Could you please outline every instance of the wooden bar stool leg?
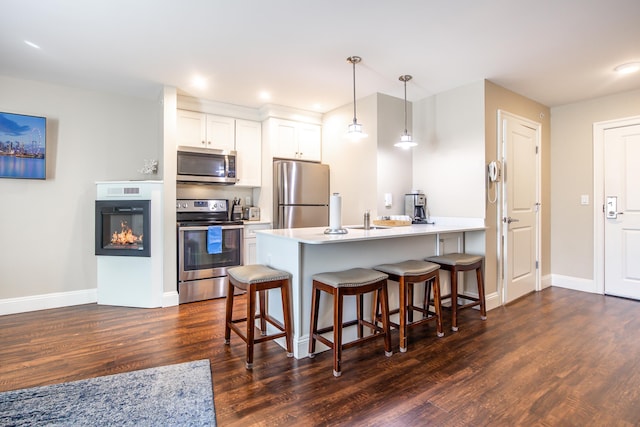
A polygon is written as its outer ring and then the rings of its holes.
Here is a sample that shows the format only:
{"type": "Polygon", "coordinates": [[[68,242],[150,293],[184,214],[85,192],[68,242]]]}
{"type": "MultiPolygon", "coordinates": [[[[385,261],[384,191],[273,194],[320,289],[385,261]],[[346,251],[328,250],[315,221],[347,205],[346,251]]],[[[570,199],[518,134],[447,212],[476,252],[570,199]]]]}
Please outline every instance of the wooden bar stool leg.
{"type": "Polygon", "coordinates": [[[317,329],[318,317],[320,295],[320,291],[314,284],[312,294],[311,317],[310,333],[309,350],[309,357],[311,358],[315,357],[315,349],[316,341],[315,337],[317,329]]]}
{"type": "Polygon", "coordinates": [[[481,266],[476,269],[476,275],[478,287],[478,291],[480,306],[480,312],[482,321],[487,319],[486,312],[486,308],[485,295],[483,278],[481,266]]]}
{"type": "Polygon", "coordinates": [[[423,310],[425,310],[422,317],[424,318],[428,317],[428,313],[430,305],[431,299],[431,288],[432,280],[427,280],[425,283],[425,289],[424,293],[422,306],[423,310]]]}
{"type": "Polygon", "coordinates": [[[361,294],[356,296],[356,300],[357,331],[357,336],[358,338],[362,338],[364,333],[364,329],[362,321],[363,319],[363,312],[364,308],[363,301],[363,295],[361,294]]]}
{"type": "Polygon", "coordinates": [[[388,357],[392,356],[391,339],[389,319],[389,315],[388,290],[386,280],[380,291],[382,300],[381,301],[382,320],[384,333],[384,340],[385,356],[388,357]]]}
{"type": "Polygon", "coordinates": [[[254,340],[255,326],[256,292],[254,286],[250,284],[247,294],[247,327],[246,325],[247,331],[246,335],[247,341],[246,346],[247,350],[246,355],[246,369],[252,369],[253,365],[253,356],[254,340]]]}
{"type": "MultiPolygon", "coordinates": [[[[399,288],[399,346],[400,352],[407,352],[407,312],[406,307],[407,305],[408,291],[404,275],[398,278],[399,288]]],[[[385,314],[383,310],[382,314],[384,319],[385,314]]],[[[387,307],[387,318],[388,316],[388,305],[387,307]]]]}
{"type": "Polygon", "coordinates": [[[340,289],[335,290],[333,297],[334,299],[334,329],[333,327],[334,335],[334,366],[333,375],[337,377],[341,376],[341,366],[342,344],[342,335],[343,313],[342,314],[343,306],[343,299],[344,297],[340,289]]]}
{"type": "Polygon", "coordinates": [[[263,336],[267,335],[267,328],[265,314],[266,316],[266,290],[260,290],[259,293],[259,299],[260,327],[261,335],[263,336]]]}
{"type": "Polygon", "coordinates": [[[457,310],[458,306],[457,289],[457,279],[458,273],[455,267],[450,270],[451,280],[451,301],[452,321],[452,325],[451,327],[452,331],[458,331],[457,320],[457,310]]]}
{"type": "Polygon", "coordinates": [[[230,334],[231,330],[230,325],[232,318],[234,298],[234,287],[228,279],[227,282],[227,292],[226,305],[225,324],[225,328],[224,343],[228,345],[230,342],[230,334]]]}
{"type": "Polygon", "coordinates": [[[444,335],[442,324],[441,296],[441,293],[439,279],[439,274],[436,274],[435,278],[433,281],[434,306],[435,316],[436,314],[437,337],[443,337],[444,335]]]}
{"type": "Polygon", "coordinates": [[[292,357],[294,356],[292,340],[293,336],[292,326],[291,311],[291,305],[289,291],[290,282],[287,279],[282,285],[280,289],[282,298],[283,315],[284,325],[286,336],[285,338],[286,342],[287,353],[287,357],[292,357]]]}

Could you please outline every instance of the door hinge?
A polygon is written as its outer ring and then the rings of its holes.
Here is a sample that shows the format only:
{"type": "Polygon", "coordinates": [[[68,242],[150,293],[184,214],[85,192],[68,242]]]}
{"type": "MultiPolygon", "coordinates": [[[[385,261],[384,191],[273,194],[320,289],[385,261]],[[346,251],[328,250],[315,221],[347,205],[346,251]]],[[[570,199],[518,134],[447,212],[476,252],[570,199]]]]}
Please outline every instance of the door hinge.
{"type": "Polygon", "coordinates": [[[540,261],[536,260],[535,267],[537,270],[539,267],[539,262],[540,261]]]}
{"type": "Polygon", "coordinates": [[[538,154],[539,152],[539,146],[536,146],[535,150],[535,154],[538,154]]]}

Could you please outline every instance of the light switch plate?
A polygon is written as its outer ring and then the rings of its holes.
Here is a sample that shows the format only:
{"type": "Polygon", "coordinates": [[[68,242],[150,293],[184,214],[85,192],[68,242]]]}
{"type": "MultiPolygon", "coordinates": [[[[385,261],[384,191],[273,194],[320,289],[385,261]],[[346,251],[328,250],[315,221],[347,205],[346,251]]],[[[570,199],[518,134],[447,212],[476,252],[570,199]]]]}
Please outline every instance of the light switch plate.
{"type": "Polygon", "coordinates": [[[581,195],[581,205],[589,205],[589,195],[581,195]]]}
{"type": "Polygon", "coordinates": [[[391,207],[392,205],[392,193],[385,193],[384,196],[384,201],[385,207],[391,207]]]}

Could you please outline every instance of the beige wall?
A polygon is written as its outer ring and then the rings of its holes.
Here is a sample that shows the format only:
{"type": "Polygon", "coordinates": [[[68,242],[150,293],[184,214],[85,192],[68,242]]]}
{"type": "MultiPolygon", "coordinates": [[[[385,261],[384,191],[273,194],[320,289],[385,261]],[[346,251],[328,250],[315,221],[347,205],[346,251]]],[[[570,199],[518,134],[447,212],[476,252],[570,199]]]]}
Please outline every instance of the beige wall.
{"type": "MultiPolygon", "coordinates": [[[[498,147],[498,111],[502,110],[541,124],[541,175],[541,216],[541,273],[543,280],[543,286],[550,281],[544,278],[551,272],[550,251],[550,227],[551,223],[550,180],[550,119],[549,108],[543,105],[501,87],[489,81],[484,82],[485,90],[485,165],[491,161],[497,159],[498,147]]],[[[490,204],[485,197],[487,231],[486,236],[486,254],[497,254],[498,232],[498,214],[496,204],[490,204]]],[[[492,260],[487,256],[486,267],[487,293],[490,293],[489,284],[498,283],[498,259],[494,256],[492,260]]],[[[486,186],[486,178],[484,180],[486,186]]]]}
{"type": "Polygon", "coordinates": [[[0,111],[46,116],[48,120],[47,137],[47,181],[0,179],[0,300],[50,294],[96,290],[96,261],[94,253],[94,217],[95,181],[109,180],[150,179],[137,171],[144,166],[144,159],[160,159],[160,173],[151,179],[162,179],[162,161],[161,110],[157,100],[140,99],[109,93],[102,93],[4,77],[0,77],[0,111]]]}
{"type": "Polygon", "coordinates": [[[639,90],[557,107],[551,109],[551,177],[552,182],[551,193],[551,270],[555,279],[561,276],[564,283],[577,278],[575,288],[581,288],[582,279],[593,280],[594,262],[594,204],[602,206],[603,200],[593,200],[594,175],[593,177],[594,162],[602,160],[593,158],[593,123],[598,122],[640,115],[640,90],[639,90]],[[581,195],[588,195],[590,202],[587,206],[579,204],[581,195]]]}

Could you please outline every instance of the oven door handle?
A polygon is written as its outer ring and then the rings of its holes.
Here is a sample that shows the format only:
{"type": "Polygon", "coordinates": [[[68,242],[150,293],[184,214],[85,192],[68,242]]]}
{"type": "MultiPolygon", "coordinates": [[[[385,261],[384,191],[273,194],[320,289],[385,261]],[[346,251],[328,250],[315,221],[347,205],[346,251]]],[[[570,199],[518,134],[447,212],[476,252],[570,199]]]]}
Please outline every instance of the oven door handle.
{"type": "MultiPolygon", "coordinates": [[[[209,226],[188,226],[182,225],[177,228],[182,231],[207,231],[209,226]]],[[[242,229],[245,227],[242,225],[220,225],[221,229],[224,230],[242,229]]],[[[213,225],[211,226],[215,226],[217,225],[213,225]]]]}

